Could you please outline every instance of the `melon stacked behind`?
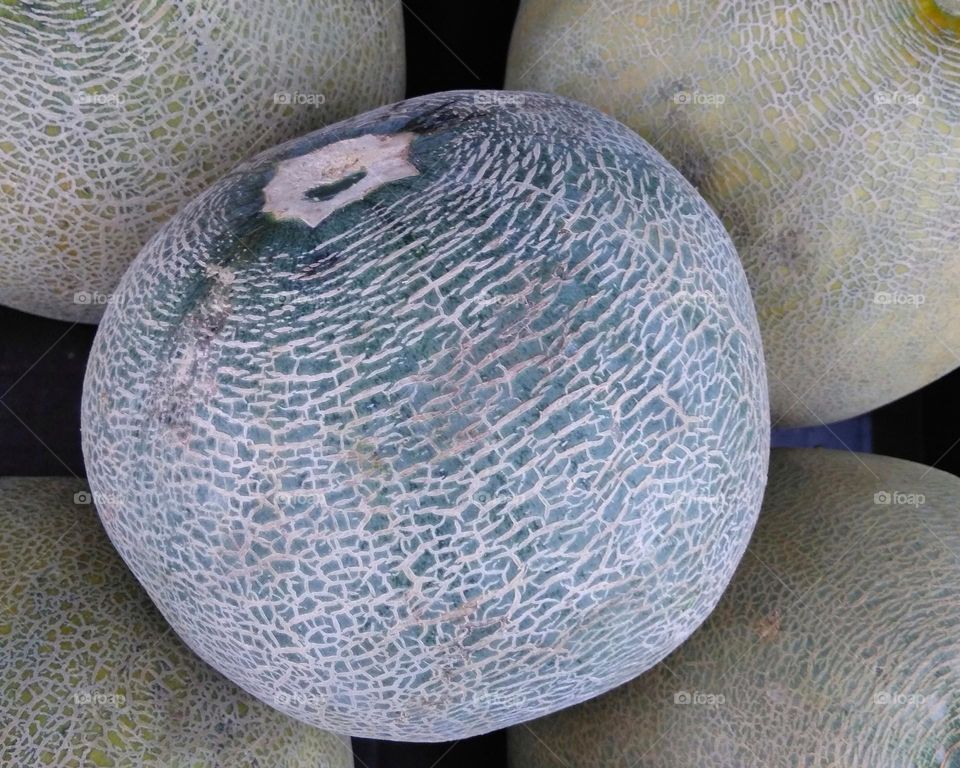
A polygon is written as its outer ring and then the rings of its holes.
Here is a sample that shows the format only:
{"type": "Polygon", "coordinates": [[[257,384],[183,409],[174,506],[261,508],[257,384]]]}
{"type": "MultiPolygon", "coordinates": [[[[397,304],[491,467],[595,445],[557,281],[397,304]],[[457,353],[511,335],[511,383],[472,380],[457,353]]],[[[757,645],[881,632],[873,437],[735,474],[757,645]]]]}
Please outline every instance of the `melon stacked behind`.
{"type": "Polygon", "coordinates": [[[86,485],[70,478],[5,478],[0,479],[0,649],[0,753],[4,766],[68,768],[108,767],[115,768],[234,768],[267,765],[279,768],[353,768],[349,741],[292,720],[246,694],[200,660],[175,635],[124,564],[103,532],[86,485]]]}
{"type": "Polygon", "coordinates": [[[275,143],[402,97],[405,77],[401,4],[390,0],[229,0],[113,2],[64,1],[38,4],[16,0],[0,6],[0,236],[0,304],[62,320],[97,323],[123,272],[152,234],[181,206],[241,160],[275,143]]]}
{"type": "Polygon", "coordinates": [[[689,766],[720,768],[783,768],[801,764],[861,768],[922,766],[952,768],[960,763],[960,497],[960,478],[899,459],[839,451],[774,449],[767,493],[754,539],[726,595],[703,627],[659,667],[608,695],[555,716],[514,728],[510,735],[511,768],[679,768],[689,766]]]}
{"type": "Polygon", "coordinates": [[[549,92],[583,101],[620,119],[657,147],[698,189],[723,218],[743,261],[756,303],[766,353],[774,424],[820,425],[865,413],[918,389],[960,365],[960,145],[960,11],[955,0],[863,0],[784,2],[773,0],[624,0],[610,3],[587,0],[524,0],[514,31],[507,77],[508,87],[549,92]]]}

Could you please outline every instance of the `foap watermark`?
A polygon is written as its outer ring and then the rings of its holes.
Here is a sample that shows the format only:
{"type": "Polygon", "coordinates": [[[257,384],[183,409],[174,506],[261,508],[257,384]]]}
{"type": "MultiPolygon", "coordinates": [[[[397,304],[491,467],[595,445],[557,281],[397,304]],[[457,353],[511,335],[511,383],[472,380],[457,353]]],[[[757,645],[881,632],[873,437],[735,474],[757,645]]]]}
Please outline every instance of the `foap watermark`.
{"type": "Polygon", "coordinates": [[[108,92],[94,93],[82,92],[75,95],[73,100],[75,104],[83,106],[87,105],[110,106],[120,106],[124,104],[126,99],[122,94],[115,92],[108,92]]]}
{"type": "Polygon", "coordinates": [[[925,498],[924,494],[918,493],[908,493],[896,491],[884,491],[879,491],[874,494],[874,503],[877,505],[894,506],[904,506],[921,507],[925,502],[925,498]]]}
{"type": "Polygon", "coordinates": [[[74,493],[73,498],[74,504],[83,506],[87,506],[95,503],[114,506],[123,506],[124,500],[120,495],[114,494],[99,494],[95,501],[92,494],[89,490],[82,489],[74,493]]]}
{"type": "Polygon", "coordinates": [[[74,292],[73,300],[74,304],[90,306],[102,306],[112,302],[114,298],[114,294],[110,293],[106,293],[82,291],[74,292]]]}
{"type": "Polygon", "coordinates": [[[685,705],[706,706],[711,707],[724,705],[725,701],[724,694],[699,691],[679,691],[674,693],[673,698],[674,705],[685,705]]]}
{"type": "Polygon", "coordinates": [[[75,691],[73,698],[73,704],[80,706],[93,706],[119,708],[125,706],[127,700],[125,694],[114,692],[110,693],[94,690],[75,691]]]}
{"type": "Polygon", "coordinates": [[[874,94],[874,104],[878,106],[920,106],[926,103],[926,97],[922,94],[906,93],[895,91],[881,91],[874,94]]]}
{"type": "Polygon", "coordinates": [[[319,695],[304,693],[297,693],[277,692],[273,698],[275,707],[284,708],[288,707],[299,710],[304,709],[321,712],[325,712],[327,704],[325,698],[319,695]]]}
{"type": "Polygon", "coordinates": [[[516,107],[522,106],[525,102],[525,94],[517,92],[505,91],[479,91],[473,95],[474,106],[483,106],[516,107]]]}
{"type": "Polygon", "coordinates": [[[673,96],[673,100],[675,104],[683,106],[693,105],[696,106],[705,106],[717,108],[725,104],[726,100],[725,94],[719,93],[709,93],[689,91],[680,91],[673,96]]]}
{"type": "Polygon", "coordinates": [[[491,503],[495,503],[508,500],[513,498],[513,493],[504,488],[494,491],[479,491],[473,494],[473,499],[482,504],[491,503]]]}
{"type": "Polygon", "coordinates": [[[273,97],[274,104],[283,105],[308,106],[318,107],[324,105],[326,101],[325,95],[321,93],[311,92],[292,92],[284,91],[282,92],[276,92],[273,97]]]}
{"type": "Polygon", "coordinates": [[[276,503],[279,505],[289,506],[296,506],[316,503],[323,500],[324,496],[324,492],[319,490],[312,491],[308,490],[297,490],[295,491],[284,491],[278,492],[275,496],[276,503]]]}
{"type": "Polygon", "coordinates": [[[512,296],[504,295],[495,295],[491,293],[486,289],[482,289],[477,296],[476,302],[479,307],[496,306],[502,307],[514,304],[528,304],[527,297],[516,295],[512,296]]]}
{"type": "Polygon", "coordinates": [[[914,306],[919,307],[925,303],[925,294],[914,294],[895,292],[877,292],[874,296],[874,303],[879,305],[888,306],[914,306]]]}
{"type": "Polygon", "coordinates": [[[82,490],[74,493],[73,500],[74,504],[79,505],[89,505],[93,503],[92,494],[88,491],[82,490]]]}
{"type": "Polygon", "coordinates": [[[921,694],[908,693],[889,691],[879,691],[874,694],[873,699],[874,704],[880,706],[919,706],[925,703],[926,697],[921,694]]]}

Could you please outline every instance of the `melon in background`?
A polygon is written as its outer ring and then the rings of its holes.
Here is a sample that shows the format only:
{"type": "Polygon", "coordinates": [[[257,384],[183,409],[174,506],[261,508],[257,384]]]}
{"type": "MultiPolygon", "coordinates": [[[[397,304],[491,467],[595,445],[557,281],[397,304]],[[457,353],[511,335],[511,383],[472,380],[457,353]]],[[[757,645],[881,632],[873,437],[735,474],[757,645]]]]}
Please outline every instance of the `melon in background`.
{"type": "Polygon", "coordinates": [[[614,692],[558,715],[512,729],[509,737],[511,768],[784,768],[803,765],[853,768],[956,768],[960,762],[960,479],[938,470],[892,458],[815,449],[773,450],[767,494],[753,541],[724,598],[702,628],[660,666],[614,692]]]}
{"type": "Polygon", "coordinates": [[[779,2],[772,0],[617,0],[524,0],[515,26],[507,77],[508,87],[555,93],[585,102],[625,122],[665,155],[700,191],[721,216],[739,251],[755,298],[767,361],[773,419],[780,426],[818,425],[862,414],[918,389],[960,365],[960,7],[958,0],[863,0],[779,2]]]}
{"type": "Polygon", "coordinates": [[[120,277],[150,235],[186,201],[251,153],[403,96],[405,77],[401,4],[390,0],[181,0],[23,2],[13,0],[0,7],[0,304],[62,320],[97,323],[120,277]]]}
{"type": "Polygon", "coordinates": [[[453,92],[415,99],[357,117],[259,155],[216,183],[163,228],[133,264],[101,323],[87,370],[83,402],[84,455],[106,530],[176,630],[205,659],[261,699],[304,721],[354,736],[435,742],[483,733],[588,699],[648,669],[685,639],[713,608],[745,548],[758,512],[766,475],[769,421],[760,338],[746,280],[723,225],[690,185],[637,135],[597,111],[557,97],[503,92],[453,92]]]}
{"type": "Polygon", "coordinates": [[[170,629],[112,547],[99,522],[86,485],[68,478],[0,478],[0,710],[0,749],[3,765],[37,768],[141,767],[156,768],[353,768],[349,741],[290,719],[244,693],[196,657],[170,629]]]}

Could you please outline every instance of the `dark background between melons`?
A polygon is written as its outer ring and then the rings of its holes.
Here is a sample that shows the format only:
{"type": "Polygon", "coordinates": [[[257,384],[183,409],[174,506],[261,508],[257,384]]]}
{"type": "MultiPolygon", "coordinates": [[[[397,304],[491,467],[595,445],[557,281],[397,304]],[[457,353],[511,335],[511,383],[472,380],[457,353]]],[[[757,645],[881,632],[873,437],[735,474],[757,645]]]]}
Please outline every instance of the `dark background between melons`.
{"type": "MultiPolygon", "coordinates": [[[[0,307],[0,475],[85,475],[80,447],[80,398],[83,372],[96,327],[53,321],[0,307]]],[[[405,0],[405,13],[409,96],[454,89],[502,87],[509,41],[518,0],[488,0],[481,2],[438,0],[405,0]]],[[[960,370],[915,393],[862,418],[827,427],[774,431],[774,444],[849,448],[918,461],[960,475],[960,370]]],[[[498,768],[507,765],[503,732],[459,742],[421,745],[354,739],[357,768],[498,768]]]]}

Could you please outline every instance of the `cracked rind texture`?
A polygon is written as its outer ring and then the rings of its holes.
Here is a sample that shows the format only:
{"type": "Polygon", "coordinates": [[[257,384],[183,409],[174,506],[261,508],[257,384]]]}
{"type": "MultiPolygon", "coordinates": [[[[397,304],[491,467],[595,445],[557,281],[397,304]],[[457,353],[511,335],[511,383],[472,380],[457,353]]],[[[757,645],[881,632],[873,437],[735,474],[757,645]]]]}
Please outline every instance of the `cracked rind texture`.
{"type": "Polygon", "coordinates": [[[290,719],[249,696],[199,659],[176,637],[117,554],[100,525],[86,485],[71,478],[0,478],[0,685],[0,754],[4,766],[83,768],[90,766],[173,768],[353,768],[349,741],[290,719]]]}
{"type": "Polygon", "coordinates": [[[251,692],[298,718],[350,735],[435,742],[485,732],[586,700],[646,670],[686,638],[713,608],[743,552],[759,509],[766,473],[769,421],[760,338],[745,277],[723,226],[691,186],[637,135],[592,109],[552,96],[456,91],[415,99],[363,115],[263,154],[221,180],[162,230],[132,265],[100,327],[88,367],[83,400],[84,454],[106,529],[171,623],[198,653],[251,692]],[[314,180],[289,174],[324,215],[293,220],[264,211],[264,187],[283,169],[328,168],[314,180]],[[404,135],[407,169],[350,204],[349,186],[383,155],[370,135],[393,147],[404,135]]]}
{"type": "Polygon", "coordinates": [[[150,0],[126,3],[90,0],[40,4],[15,1],[0,5],[0,226],[0,304],[62,320],[97,323],[121,275],[152,234],[185,203],[242,160],[277,143],[403,97],[406,84],[402,4],[388,0],[206,0],[190,3],[150,0]]]}
{"type": "Polygon", "coordinates": [[[773,450],[767,493],[753,541],[723,599],[706,623],[662,665],[612,693],[552,717],[510,730],[510,768],[793,768],[956,768],[960,759],[960,653],[960,479],[935,469],[888,457],[813,449],[773,450]]]}
{"type": "Polygon", "coordinates": [[[819,424],[862,414],[921,387],[960,365],[960,21],[930,0],[873,0],[866,2],[751,0],[604,0],[523,0],[511,45],[507,86],[561,94],[603,110],[638,131],[693,183],[723,219],[740,253],[754,296],[764,341],[774,422],[785,426],[819,424]]]}

